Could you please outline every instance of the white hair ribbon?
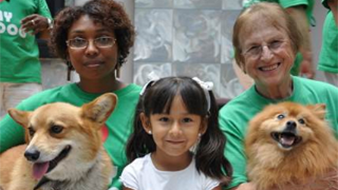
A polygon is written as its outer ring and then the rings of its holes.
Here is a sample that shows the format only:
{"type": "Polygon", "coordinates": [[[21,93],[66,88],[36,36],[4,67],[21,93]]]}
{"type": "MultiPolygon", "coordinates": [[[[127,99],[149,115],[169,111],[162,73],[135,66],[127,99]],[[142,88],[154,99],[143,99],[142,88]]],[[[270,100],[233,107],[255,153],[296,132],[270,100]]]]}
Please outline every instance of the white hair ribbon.
{"type": "Polygon", "coordinates": [[[209,81],[205,82],[196,77],[191,78],[198,83],[202,88],[204,91],[207,102],[207,110],[210,111],[211,104],[210,95],[208,91],[211,91],[213,87],[214,84],[212,84],[214,83],[209,81]]]}
{"type": "Polygon", "coordinates": [[[154,72],[153,70],[152,72],[151,72],[147,75],[147,79],[149,80],[143,87],[140,93],[141,97],[143,95],[145,91],[148,87],[150,85],[155,81],[159,80],[161,78],[157,76],[154,72]]]}

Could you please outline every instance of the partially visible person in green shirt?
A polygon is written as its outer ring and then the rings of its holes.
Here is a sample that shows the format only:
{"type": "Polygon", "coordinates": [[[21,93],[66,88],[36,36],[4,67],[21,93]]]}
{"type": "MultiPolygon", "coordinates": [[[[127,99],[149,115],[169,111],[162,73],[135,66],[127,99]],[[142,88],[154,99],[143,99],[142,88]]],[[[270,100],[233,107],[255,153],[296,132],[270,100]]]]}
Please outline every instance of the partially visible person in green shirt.
{"type": "Polygon", "coordinates": [[[35,35],[39,33],[39,36],[46,38],[49,37],[49,30],[52,22],[51,14],[45,0],[10,0],[0,2],[0,12],[1,16],[0,25],[1,25],[0,46],[1,51],[0,56],[0,121],[6,113],[8,109],[14,107],[24,99],[42,90],[41,79],[41,65],[39,59],[39,51],[35,35]]]}
{"type": "Polygon", "coordinates": [[[322,0],[322,5],[329,10],[328,11],[324,23],[322,33],[322,45],[317,69],[324,72],[325,81],[334,85],[338,87],[338,0],[322,0]]]}

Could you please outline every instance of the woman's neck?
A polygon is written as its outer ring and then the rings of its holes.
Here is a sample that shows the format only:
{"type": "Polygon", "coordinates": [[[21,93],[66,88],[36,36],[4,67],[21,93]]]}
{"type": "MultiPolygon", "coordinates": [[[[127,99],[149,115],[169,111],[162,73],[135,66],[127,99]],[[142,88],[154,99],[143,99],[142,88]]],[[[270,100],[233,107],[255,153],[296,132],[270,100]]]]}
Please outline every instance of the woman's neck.
{"type": "Polygon", "coordinates": [[[115,78],[115,76],[109,76],[111,77],[107,77],[97,80],[80,78],[80,82],[79,80],[78,85],[83,91],[90,93],[100,93],[113,92],[122,88],[126,86],[125,84],[115,78]]]}
{"type": "Polygon", "coordinates": [[[270,99],[278,100],[279,99],[284,99],[291,96],[293,92],[293,84],[292,79],[291,77],[287,77],[281,84],[275,85],[267,86],[263,84],[256,83],[255,86],[258,93],[267,98],[270,99]]]}
{"type": "Polygon", "coordinates": [[[190,165],[193,156],[192,153],[188,152],[186,154],[179,156],[171,156],[161,152],[156,151],[151,154],[151,158],[154,165],[158,170],[165,171],[178,171],[182,170],[186,168],[190,165]]]}

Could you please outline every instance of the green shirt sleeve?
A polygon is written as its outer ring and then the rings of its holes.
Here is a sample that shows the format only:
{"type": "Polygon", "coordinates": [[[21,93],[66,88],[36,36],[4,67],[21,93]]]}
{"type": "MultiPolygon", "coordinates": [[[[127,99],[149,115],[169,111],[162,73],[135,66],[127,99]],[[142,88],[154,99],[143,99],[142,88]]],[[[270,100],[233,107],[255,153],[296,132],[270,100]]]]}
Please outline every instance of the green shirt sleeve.
{"type": "Polygon", "coordinates": [[[229,189],[235,187],[241,184],[242,183],[246,183],[247,181],[246,170],[246,158],[244,148],[243,136],[242,136],[240,130],[239,132],[235,124],[223,117],[221,116],[224,116],[223,112],[220,116],[219,122],[222,132],[226,135],[227,141],[227,143],[224,152],[225,157],[228,159],[232,166],[233,170],[233,174],[231,183],[225,188],[229,189]]]}
{"type": "Polygon", "coordinates": [[[41,15],[47,18],[52,19],[52,17],[49,9],[47,4],[45,0],[38,0],[38,10],[37,14],[41,15]]]}

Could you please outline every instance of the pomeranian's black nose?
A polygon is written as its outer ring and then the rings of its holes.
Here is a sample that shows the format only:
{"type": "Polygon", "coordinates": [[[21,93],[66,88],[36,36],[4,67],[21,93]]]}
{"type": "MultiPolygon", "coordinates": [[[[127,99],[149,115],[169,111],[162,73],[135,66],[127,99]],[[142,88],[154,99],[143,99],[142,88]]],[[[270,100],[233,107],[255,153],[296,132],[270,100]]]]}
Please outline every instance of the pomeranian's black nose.
{"type": "Polygon", "coordinates": [[[39,156],[40,156],[40,152],[36,150],[31,151],[27,150],[26,150],[24,154],[24,156],[25,156],[27,160],[31,161],[35,161],[38,160],[39,156]]]}
{"type": "Polygon", "coordinates": [[[294,130],[295,129],[297,125],[295,121],[287,121],[286,125],[286,129],[289,130],[294,130]]]}

